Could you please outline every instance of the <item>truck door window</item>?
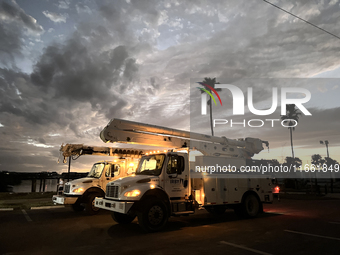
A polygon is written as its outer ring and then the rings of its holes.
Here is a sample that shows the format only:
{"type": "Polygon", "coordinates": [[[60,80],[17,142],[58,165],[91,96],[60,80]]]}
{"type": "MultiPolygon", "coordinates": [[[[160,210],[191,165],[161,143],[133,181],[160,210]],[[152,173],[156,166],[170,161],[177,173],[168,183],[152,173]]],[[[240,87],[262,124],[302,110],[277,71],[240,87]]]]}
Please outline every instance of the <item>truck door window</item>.
{"type": "Polygon", "coordinates": [[[112,169],[111,171],[112,165],[108,164],[107,166],[106,164],[105,171],[105,176],[107,177],[111,177],[111,173],[112,169]]]}
{"type": "Polygon", "coordinates": [[[184,158],[182,156],[172,155],[168,162],[167,171],[168,174],[181,174],[184,170],[184,158]]]}
{"type": "Polygon", "coordinates": [[[114,167],[114,171],[113,174],[114,172],[113,176],[118,176],[120,172],[120,165],[117,164],[112,167],[114,167]]]}

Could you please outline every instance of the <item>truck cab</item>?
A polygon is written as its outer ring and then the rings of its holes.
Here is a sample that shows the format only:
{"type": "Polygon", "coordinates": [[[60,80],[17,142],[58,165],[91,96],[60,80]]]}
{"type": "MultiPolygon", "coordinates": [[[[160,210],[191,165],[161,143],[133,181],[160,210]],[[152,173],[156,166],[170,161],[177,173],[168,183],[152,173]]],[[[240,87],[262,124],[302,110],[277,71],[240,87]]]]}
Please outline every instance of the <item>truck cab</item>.
{"type": "Polygon", "coordinates": [[[133,173],[135,168],[133,162],[125,160],[115,160],[113,161],[99,161],[94,164],[86,177],[70,181],[64,184],[63,193],[62,195],[53,195],[52,201],[56,204],[67,205],[71,205],[74,211],[82,211],[85,209],[88,214],[92,215],[97,213],[100,210],[94,206],[94,201],[95,197],[104,197],[105,195],[107,183],[117,179],[133,173]]]}
{"type": "Polygon", "coordinates": [[[146,231],[153,231],[157,230],[165,225],[170,215],[194,213],[194,210],[190,192],[189,169],[188,153],[169,152],[166,153],[146,155],[142,157],[137,168],[135,175],[118,179],[109,183],[108,182],[105,202],[102,198],[96,198],[96,207],[113,211],[112,216],[114,220],[120,223],[124,223],[131,222],[137,216],[140,224],[146,231]],[[154,212],[147,216],[143,213],[150,210],[154,212]],[[152,218],[153,224],[149,224],[149,218],[152,218]]]}

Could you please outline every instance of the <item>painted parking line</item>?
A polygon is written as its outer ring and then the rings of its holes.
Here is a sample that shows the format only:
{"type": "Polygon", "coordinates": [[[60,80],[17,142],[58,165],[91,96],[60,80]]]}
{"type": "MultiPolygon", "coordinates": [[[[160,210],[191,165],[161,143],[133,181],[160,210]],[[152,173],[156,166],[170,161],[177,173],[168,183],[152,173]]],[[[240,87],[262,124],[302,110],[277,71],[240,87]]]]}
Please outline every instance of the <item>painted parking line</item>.
{"type": "Polygon", "coordinates": [[[265,252],[250,248],[240,245],[239,245],[232,243],[224,241],[220,241],[221,244],[225,244],[231,246],[241,249],[253,252],[254,253],[265,255],[272,255],[272,254],[265,252]]]}
{"type": "Polygon", "coordinates": [[[310,236],[322,238],[334,240],[340,241],[340,238],[333,237],[327,236],[325,236],[313,234],[301,232],[289,230],[285,230],[283,231],[288,232],[298,234],[310,236]]]}
{"type": "Polygon", "coordinates": [[[32,222],[32,220],[24,209],[22,209],[22,211],[25,217],[28,222],[32,222]]]}
{"type": "Polygon", "coordinates": [[[0,208],[0,211],[13,211],[13,208],[0,208]]]}
{"type": "Polygon", "coordinates": [[[65,206],[63,205],[59,205],[61,206],[46,206],[36,207],[32,207],[29,209],[33,210],[48,209],[52,209],[65,208],[65,206]]]}
{"type": "Polygon", "coordinates": [[[270,214],[274,214],[285,215],[289,213],[284,212],[269,211],[263,211],[266,213],[270,214]]]}

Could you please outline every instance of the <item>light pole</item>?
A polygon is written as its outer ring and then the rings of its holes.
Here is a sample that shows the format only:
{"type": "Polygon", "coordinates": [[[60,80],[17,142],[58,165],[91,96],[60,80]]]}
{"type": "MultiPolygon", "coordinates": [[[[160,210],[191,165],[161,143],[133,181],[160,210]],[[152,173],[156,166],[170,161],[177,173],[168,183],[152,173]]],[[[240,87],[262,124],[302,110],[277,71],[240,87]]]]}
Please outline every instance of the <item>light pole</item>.
{"type": "MultiPolygon", "coordinates": [[[[326,145],[327,153],[327,158],[326,162],[330,162],[328,147],[329,142],[327,141],[329,140],[324,140],[326,141],[320,141],[320,144],[324,144],[326,145]]],[[[331,193],[333,193],[333,179],[331,176],[331,193]]],[[[327,166],[328,168],[328,165],[327,166]]]]}

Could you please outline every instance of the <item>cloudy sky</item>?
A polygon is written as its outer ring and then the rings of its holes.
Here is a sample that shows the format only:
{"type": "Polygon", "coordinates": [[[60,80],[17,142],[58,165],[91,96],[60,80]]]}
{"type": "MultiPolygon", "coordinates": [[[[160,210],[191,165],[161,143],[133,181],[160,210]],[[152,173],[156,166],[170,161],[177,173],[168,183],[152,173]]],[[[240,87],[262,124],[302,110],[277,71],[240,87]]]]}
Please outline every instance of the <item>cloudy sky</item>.
{"type": "MultiPolygon", "coordinates": [[[[197,126],[190,122],[190,81],[199,81],[206,77],[216,77],[219,82],[238,84],[245,91],[248,84],[239,82],[243,79],[278,78],[324,78],[302,85],[312,92],[312,100],[307,104],[314,117],[303,116],[294,133],[295,154],[306,162],[316,153],[326,156],[326,150],[318,140],[330,140],[330,156],[340,161],[339,117],[340,111],[338,79],[340,75],[340,40],[277,9],[261,0],[243,1],[177,1],[135,0],[113,1],[87,0],[83,1],[13,0],[0,2],[0,171],[65,171],[67,167],[57,163],[60,145],[64,143],[83,143],[89,145],[104,145],[99,138],[99,133],[111,118],[120,118],[186,130],[195,127],[193,131],[209,134],[210,130],[208,117],[197,126]]],[[[335,34],[340,36],[340,9],[338,0],[288,2],[271,0],[277,5],[335,34]]],[[[215,134],[232,138],[252,136],[271,142],[271,151],[260,154],[258,158],[276,158],[280,161],[290,154],[288,129],[280,127],[269,129],[253,130],[218,127],[215,134]]],[[[252,83],[255,92],[254,99],[261,108],[271,97],[271,84],[252,83]]],[[[99,158],[83,157],[76,162],[74,171],[80,171],[99,158]]],[[[231,112],[216,109],[216,116],[231,119],[231,112]]],[[[279,108],[272,116],[279,119],[279,108]]],[[[201,93],[197,90],[195,96],[199,99],[201,93]]]]}

